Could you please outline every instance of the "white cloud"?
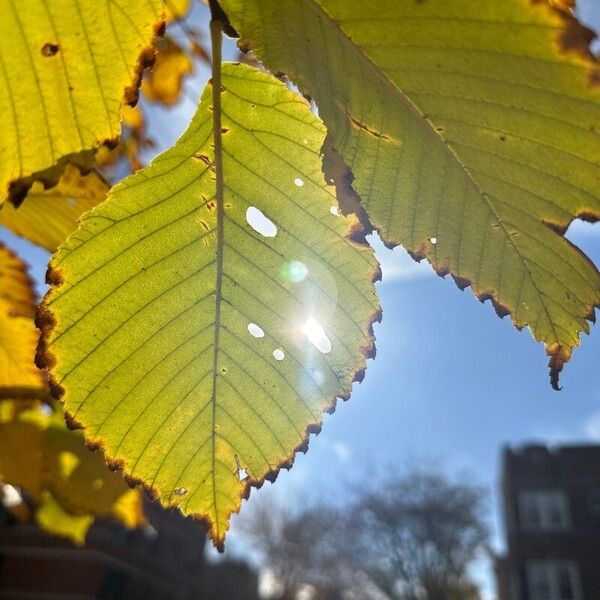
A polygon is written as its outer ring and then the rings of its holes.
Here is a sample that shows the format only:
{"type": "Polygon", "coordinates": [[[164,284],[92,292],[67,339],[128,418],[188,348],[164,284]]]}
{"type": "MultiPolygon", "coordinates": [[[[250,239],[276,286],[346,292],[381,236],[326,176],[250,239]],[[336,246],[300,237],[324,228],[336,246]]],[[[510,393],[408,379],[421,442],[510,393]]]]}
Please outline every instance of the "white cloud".
{"type": "Polygon", "coordinates": [[[583,428],[585,435],[593,441],[600,442],[600,411],[597,411],[588,417],[588,418],[584,423],[583,428]]]}
{"type": "Polygon", "coordinates": [[[342,462],[347,462],[350,458],[352,453],[348,445],[343,442],[339,441],[334,441],[332,444],[333,451],[337,458],[342,462]]]}

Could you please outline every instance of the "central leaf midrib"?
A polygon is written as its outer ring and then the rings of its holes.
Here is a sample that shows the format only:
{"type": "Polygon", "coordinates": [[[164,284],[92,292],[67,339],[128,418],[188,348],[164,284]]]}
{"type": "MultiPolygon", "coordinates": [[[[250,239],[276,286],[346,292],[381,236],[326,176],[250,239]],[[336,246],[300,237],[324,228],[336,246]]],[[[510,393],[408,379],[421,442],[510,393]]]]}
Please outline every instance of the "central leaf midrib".
{"type": "Polygon", "coordinates": [[[212,427],[211,436],[212,442],[211,471],[213,494],[213,506],[215,517],[214,525],[217,539],[221,537],[217,502],[216,479],[215,471],[216,467],[216,415],[219,344],[221,321],[221,316],[224,251],[224,183],[222,137],[221,126],[221,61],[222,23],[214,18],[210,22],[212,53],[212,81],[208,83],[212,88],[212,106],[215,177],[216,191],[215,195],[217,228],[215,258],[216,265],[215,282],[215,304],[211,402],[212,406],[212,427]]]}

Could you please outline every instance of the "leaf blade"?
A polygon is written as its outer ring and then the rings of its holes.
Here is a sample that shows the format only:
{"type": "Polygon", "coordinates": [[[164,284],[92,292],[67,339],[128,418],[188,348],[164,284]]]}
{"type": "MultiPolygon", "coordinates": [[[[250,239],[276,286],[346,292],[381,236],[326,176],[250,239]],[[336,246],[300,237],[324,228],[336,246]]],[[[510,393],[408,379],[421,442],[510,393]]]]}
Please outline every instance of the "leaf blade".
{"type": "Polygon", "coordinates": [[[362,376],[366,358],[374,351],[371,324],[380,315],[372,281],[379,272],[369,247],[347,241],[349,223],[329,211],[335,203],[334,191],[324,183],[319,154],[325,131],[305,102],[272,77],[245,66],[224,65],[221,126],[225,196],[222,219],[217,211],[210,85],[205,92],[198,111],[186,133],[173,148],[154,160],[151,166],[115,187],[107,201],[84,216],[80,230],[63,245],[51,263],[57,283],[45,302],[45,343],[40,356],[52,369],[55,391],[61,393],[70,417],[86,426],[87,439],[104,447],[110,460],[153,490],[163,502],[210,521],[212,541],[222,545],[229,514],[236,511],[250,487],[274,476],[282,465],[290,466],[296,449],[306,447],[308,432],[319,430],[322,410],[331,408],[336,396],[348,397],[353,380],[362,376]],[[252,206],[266,215],[277,234],[266,236],[246,218],[252,206]],[[325,330],[332,349],[320,352],[308,334],[323,348],[321,330],[308,320],[312,316],[325,330]],[[216,318],[217,283],[221,290],[220,328],[216,318]],[[220,253],[216,242],[219,224],[222,229],[220,253]],[[241,468],[249,478],[240,482],[241,468]],[[217,258],[224,264],[219,274],[217,258]]]}
{"type": "Polygon", "coordinates": [[[93,162],[93,152],[99,145],[114,141],[120,134],[120,108],[125,103],[135,103],[142,70],[152,55],[152,41],[161,24],[161,3],[157,0],[141,0],[86,4],[65,0],[49,3],[38,0],[28,0],[18,5],[10,0],[1,0],[0,11],[4,17],[0,23],[0,82],[5,92],[0,99],[0,206],[7,197],[18,205],[34,181],[41,181],[48,185],[55,184],[68,161],[88,170],[93,162]]]}
{"type": "Polygon", "coordinates": [[[598,108],[598,65],[587,46],[593,35],[575,21],[566,9],[550,8],[546,2],[487,2],[483,3],[430,1],[419,3],[306,0],[296,3],[258,2],[254,0],[224,0],[223,5],[242,38],[272,70],[285,72],[316,101],[332,138],[332,145],[344,156],[355,178],[354,185],[372,222],[388,245],[402,244],[415,258],[427,258],[439,274],[452,273],[461,288],[469,284],[479,300],[491,299],[500,315],[510,314],[517,329],[528,325],[536,339],[544,342],[550,359],[552,385],[558,388],[558,374],[593,317],[600,300],[600,279],[595,265],[559,235],[576,216],[596,220],[600,215],[600,112],[598,108]]]}

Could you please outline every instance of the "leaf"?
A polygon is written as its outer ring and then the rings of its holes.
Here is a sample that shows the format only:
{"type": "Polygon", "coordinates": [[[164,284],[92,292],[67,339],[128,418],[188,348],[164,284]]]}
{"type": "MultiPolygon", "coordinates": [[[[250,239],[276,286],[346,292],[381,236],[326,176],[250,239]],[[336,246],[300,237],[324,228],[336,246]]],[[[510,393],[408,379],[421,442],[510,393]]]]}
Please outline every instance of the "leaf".
{"type": "Polygon", "coordinates": [[[362,378],[366,358],[374,352],[371,324],[380,314],[372,281],[380,271],[367,244],[347,240],[356,219],[337,216],[334,189],[324,182],[319,153],[326,132],[305,101],[271,76],[243,65],[223,65],[222,111],[213,108],[209,83],[190,127],[174,147],[155,159],[151,165],[113,188],[107,201],[84,216],[79,229],[51,260],[50,277],[54,283],[39,317],[45,337],[39,352],[40,363],[51,368],[53,394],[61,395],[71,422],[83,425],[89,443],[102,446],[109,460],[151,490],[165,504],[207,521],[215,544],[222,545],[231,512],[236,512],[250,488],[275,477],[281,466],[290,467],[296,450],[307,448],[308,432],[319,431],[323,410],[333,410],[336,397],[349,397],[353,380],[362,378]],[[224,176],[224,204],[216,194],[216,182],[224,176]],[[218,126],[213,142],[213,114],[218,126]]]}
{"type": "Polygon", "coordinates": [[[75,230],[77,221],[82,214],[104,200],[109,188],[101,176],[95,170],[83,176],[75,166],[67,165],[56,186],[46,190],[41,182],[35,182],[29,191],[25,200],[17,209],[8,202],[0,212],[0,225],[7,227],[15,233],[52,252],[75,230]]]}
{"type": "Polygon", "coordinates": [[[335,147],[347,162],[355,178],[354,185],[372,222],[388,246],[402,244],[417,260],[426,257],[440,275],[451,273],[461,289],[469,285],[480,300],[491,299],[499,315],[509,314],[517,328],[528,326],[536,339],[544,342],[550,359],[552,385],[558,388],[558,373],[594,317],[594,307],[600,303],[600,278],[594,265],[561,235],[575,216],[595,221],[600,216],[600,154],[599,65],[587,47],[595,35],[575,22],[564,2],[511,0],[474,2],[470,0],[429,0],[412,2],[348,0],[301,0],[292,3],[273,0],[223,0],[221,4],[241,36],[241,47],[252,48],[273,72],[284,72],[315,100],[335,147]]]}
{"type": "MultiPolygon", "coordinates": [[[[41,498],[42,491],[45,487],[44,458],[44,442],[41,430],[36,425],[29,423],[16,421],[14,422],[0,424],[0,480],[4,483],[10,484],[24,489],[38,502],[41,498]]],[[[9,404],[3,400],[2,405],[9,404]]]]}
{"type": "Polygon", "coordinates": [[[18,205],[34,181],[39,180],[50,186],[56,183],[67,161],[89,169],[93,160],[93,150],[102,144],[112,144],[120,134],[120,110],[123,103],[135,103],[142,70],[151,61],[153,54],[152,41],[161,24],[161,0],[112,0],[108,2],[79,2],[75,0],[22,0],[0,0],[0,86],[4,92],[0,95],[0,206],[6,197],[18,205]]]}
{"type": "Polygon", "coordinates": [[[85,544],[86,535],[94,520],[93,515],[73,515],[64,510],[60,504],[55,499],[50,492],[45,491],[43,495],[42,500],[36,514],[36,519],[40,527],[53,534],[70,538],[73,543],[80,546],[85,544]]]}
{"type": "Polygon", "coordinates": [[[190,10],[192,2],[192,0],[165,0],[166,16],[167,22],[176,21],[183,19],[190,10]]]}
{"type": "Polygon", "coordinates": [[[178,102],[181,96],[183,79],[193,72],[193,62],[178,44],[169,38],[164,38],[159,45],[159,51],[153,66],[147,77],[142,84],[142,91],[149,100],[162,103],[169,106],[178,102]]]}
{"type": "Polygon", "coordinates": [[[34,366],[34,356],[39,334],[33,323],[36,302],[33,283],[27,274],[27,266],[15,254],[0,243],[0,398],[33,398],[42,396],[46,389],[46,384],[42,373],[34,366]]]}
{"type": "Polygon", "coordinates": [[[92,452],[86,448],[81,433],[66,429],[62,415],[56,414],[46,416],[37,409],[20,412],[13,421],[0,423],[0,481],[17,486],[26,492],[37,504],[37,518],[41,525],[53,532],[70,537],[78,543],[83,543],[87,530],[96,517],[113,517],[131,529],[145,523],[141,496],[139,490],[131,490],[119,474],[109,471],[100,452],[92,452]]]}

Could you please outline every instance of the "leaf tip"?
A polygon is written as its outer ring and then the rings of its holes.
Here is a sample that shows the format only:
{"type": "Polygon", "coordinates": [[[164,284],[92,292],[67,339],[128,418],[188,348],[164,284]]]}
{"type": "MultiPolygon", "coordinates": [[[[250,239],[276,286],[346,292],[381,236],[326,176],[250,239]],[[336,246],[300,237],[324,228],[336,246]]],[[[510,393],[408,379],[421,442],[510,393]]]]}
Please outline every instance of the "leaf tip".
{"type": "Polygon", "coordinates": [[[566,362],[568,362],[571,356],[572,350],[570,347],[556,343],[546,346],[546,354],[550,357],[548,365],[550,369],[550,381],[552,388],[556,391],[562,390],[562,387],[559,383],[560,372],[561,372],[566,362]]]}

